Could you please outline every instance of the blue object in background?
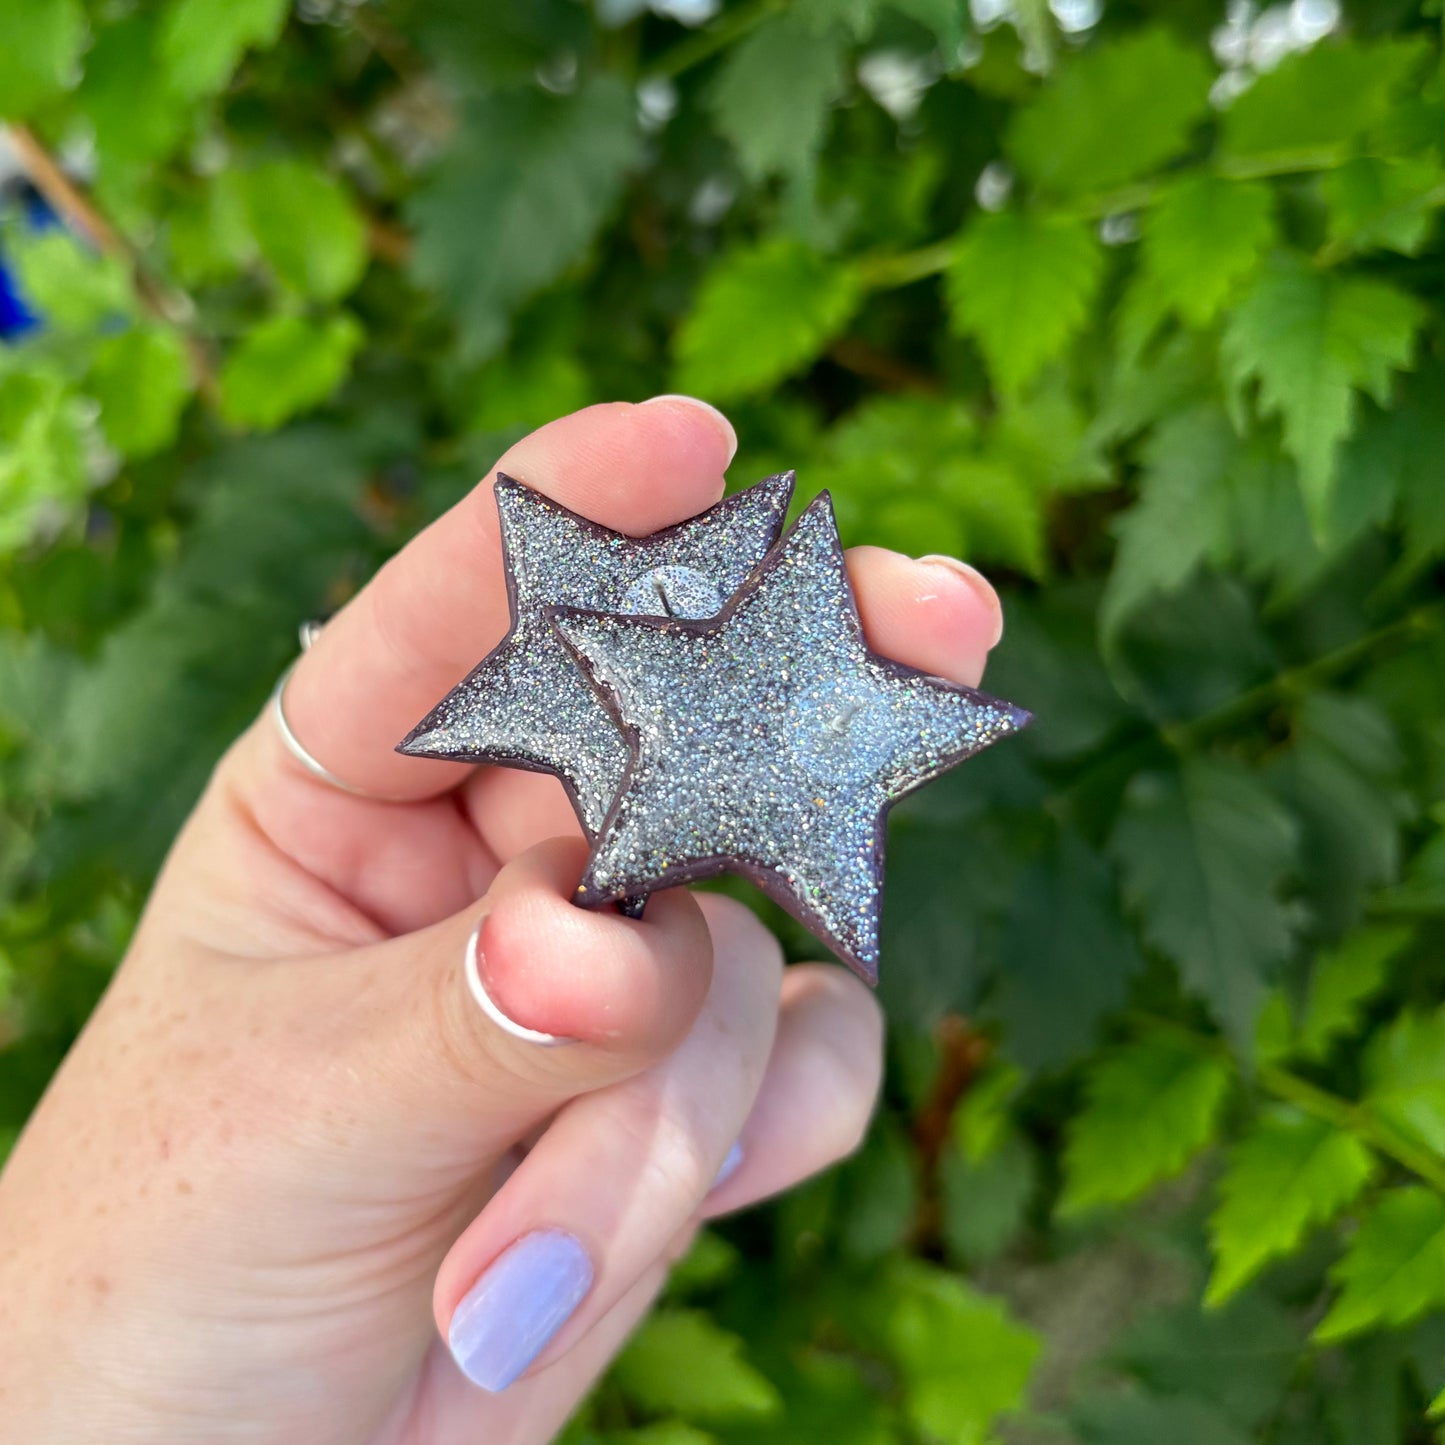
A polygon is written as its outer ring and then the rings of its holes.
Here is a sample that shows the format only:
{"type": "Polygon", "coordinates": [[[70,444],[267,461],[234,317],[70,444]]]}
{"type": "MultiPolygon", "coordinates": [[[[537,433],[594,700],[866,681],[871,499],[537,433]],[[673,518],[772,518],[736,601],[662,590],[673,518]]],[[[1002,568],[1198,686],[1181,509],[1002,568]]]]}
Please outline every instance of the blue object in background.
{"type": "MultiPolygon", "coordinates": [[[[19,288],[18,279],[8,263],[2,246],[0,246],[0,341],[12,341],[41,327],[43,323],[41,316],[30,308],[19,288]]],[[[23,226],[30,231],[42,231],[61,225],[60,219],[33,187],[22,183],[6,193],[0,210],[18,212],[23,226]]]]}

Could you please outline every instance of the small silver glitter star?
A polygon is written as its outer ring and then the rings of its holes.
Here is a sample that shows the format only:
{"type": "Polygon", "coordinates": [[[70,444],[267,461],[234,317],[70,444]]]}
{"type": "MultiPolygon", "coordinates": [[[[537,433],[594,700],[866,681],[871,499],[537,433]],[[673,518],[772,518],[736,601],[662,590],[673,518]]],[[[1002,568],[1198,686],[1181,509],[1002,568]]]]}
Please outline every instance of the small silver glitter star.
{"type": "Polygon", "coordinates": [[[601,827],[576,899],[585,906],[733,871],[743,874],[801,920],[871,984],[878,977],[880,904],[886,812],[899,798],[1030,721],[1022,709],[878,656],[866,649],[829,498],[823,492],[714,620],[625,617],[555,606],[547,614],[618,719],[632,750],[625,783],[601,827]]]}
{"type": "Polygon", "coordinates": [[[562,782],[589,838],[594,838],[623,779],[629,754],[624,738],[541,611],[545,604],[561,604],[603,611],[697,618],[714,616],[778,538],[791,496],[793,473],[771,476],[690,520],[647,537],[632,538],[589,521],[513,479],[500,474],[495,485],[511,619],[509,634],[399,744],[397,751],[411,755],[511,766],[555,774],[562,782]]]}

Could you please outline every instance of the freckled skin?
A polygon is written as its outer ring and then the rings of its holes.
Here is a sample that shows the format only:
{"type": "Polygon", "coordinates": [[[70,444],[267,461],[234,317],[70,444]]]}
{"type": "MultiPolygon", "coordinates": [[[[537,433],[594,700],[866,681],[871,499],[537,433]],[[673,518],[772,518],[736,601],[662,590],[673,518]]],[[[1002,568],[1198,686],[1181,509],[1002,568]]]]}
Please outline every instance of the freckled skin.
{"type": "MultiPolygon", "coordinates": [[[[552,1146],[556,1169],[540,1176],[550,1203],[596,1149],[648,1131],[588,1128],[579,1108],[623,1095],[635,1119],[667,1116],[671,1065],[695,1045],[716,1050],[715,984],[731,977],[744,1024],[723,1043],[726,1062],[702,1072],[711,1089],[744,1053],[786,1065],[772,1094],[742,1091],[722,1122],[736,1139],[752,1101],[774,1130],[771,1150],[755,1136],[724,1207],[745,1203],[738,1179],[761,1168],[757,1197],[785,1188],[855,1149],[876,1095],[882,1042],[876,1005],[838,969],[806,970],[809,992],[780,987],[776,946],[740,906],[676,891],[653,896],[643,923],[570,905],[587,854],[553,779],[395,757],[393,740],[504,631],[495,509],[487,486],[426,531],[330,622],[287,693],[300,735],[344,777],[382,757],[378,786],[440,768],[401,805],[366,802],[320,784],[287,754],[269,717],[256,722],[223,760],[173,849],[124,962],[0,1174],[0,1445],[452,1445],[543,1445],[642,1313],[694,1229],[713,1176],[666,1211],[641,1263],[623,1272],[626,1295],[503,1397],[478,1399],[441,1343],[456,1303],[494,1257],[465,1246],[478,1229],[534,1229],[538,1218],[498,1214],[497,1163],[531,1147],[503,1194],[552,1146]],[[520,1022],[580,1039],[574,1050],[524,1048],[486,1023],[462,980],[462,947],[484,909],[488,975],[499,1005],[520,1022]],[[792,1001],[793,1046],[785,1050],[782,1009],[792,1001]],[[847,1070],[825,1061],[846,1036],[847,1070]]],[[[731,446],[697,404],[662,399],[659,406],[604,405],[556,422],[514,447],[516,471],[629,535],[642,536],[701,511],[718,498],[731,446]],[[617,481],[619,455],[637,480],[617,481]]],[[[899,602],[919,593],[918,562],[874,551],[859,559],[859,602],[871,644],[913,666],[976,682],[995,622],[965,581],[929,578],[927,617],[899,602]]],[[[583,1174],[588,1210],[611,1185],[692,1177],[701,1159],[696,1118],[676,1118],[666,1132],[677,1154],[583,1174]]]]}
{"type": "MultiPolygon", "coordinates": [[[[48,1092],[0,1181],[0,1237],[25,1243],[0,1254],[0,1392],[7,1406],[0,1428],[2,1445],[44,1445],[71,1439],[68,1423],[92,1393],[114,1430],[105,1441],[228,1438],[218,1427],[194,1434],[196,1420],[232,1419],[238,1438],[249,1438],[247,1392],[258,1378],[284,1383],[303,1361],[339,1383],[322,1408],[298,1398],[276,1418],[274,1440],[353,1441],[364,1439],[418,1364],[430,1327],[430,1297],[437,1264],[479,1201],[466,1183],[479,1166],[458,1144],[451,1162],[454,1203],[438,1210],[434,1197],[448,1173],[444,1157],[426,1179],[415,1174],[413,1144],[399,1128],[389,1143],[349,1104],[353,1083],[331,1065],[348,1042],[377,1024],[351,975],[306,967],[324,939],[298,937],[295,958],[269,962],[222,952],[210,941],[177,936],[168,919],[170,897],[193,884],[183,856],[166,870],[125,964],[48,1092]],[[168,1357],[170,1433],[158,1437],[138,1398],[134,1434],[110,1393],[144,1374],[157,1355],[168,1357]],[[351,1255],[378,1286],[362,1308],[316,1320],[310,1301],[326,1298],[337,1261],[351,1255]],[[239,1379],[217,1370],[215,1362],[238,1352],[251,1362],[239,1379]],[[289,1274],[290,1284],[270,1300],[259,1286],[289,1274]],[[386,1340],[421,1340],[411,1351],[377,1348],[386,1340]],[[264,1056],[233,1041],[265,1039],[264,1056]],[[418,1228],[416,1201],[425,1195],[427,1220],[418,1228]]],[[[242,872],[249,851],[260,861],[270,847],[212,797],[203,808],[207,825],[227,828],[242,872]]],[[[301,892],[315,885],[298,872],[289,885],[301,892]]]]}

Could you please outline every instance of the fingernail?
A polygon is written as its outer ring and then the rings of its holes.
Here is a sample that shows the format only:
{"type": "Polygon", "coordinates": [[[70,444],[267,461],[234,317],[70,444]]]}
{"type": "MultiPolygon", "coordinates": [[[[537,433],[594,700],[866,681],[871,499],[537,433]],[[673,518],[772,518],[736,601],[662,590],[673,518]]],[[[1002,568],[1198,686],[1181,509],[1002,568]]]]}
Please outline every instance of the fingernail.
{"type": "Polygon", "coordinates": [[[744,1152],[739,1142],[734,1142],[728,1151],[714,1179],[711,1188],[715,1190],[725,1183],[737,1170],[741,1165],[744,1159],[744,1152]]]}
{"type": "Polygon", "coordinates": [[[929,554],[916,559],[921,563],[945,568],[968,584],[993,615],[995,624],[993,637],[988,647],[996,647],[1003,634],[1003,615],[1000,601],[993,586],[983,574],[969,564],[959,559],[942,554],[929,554]]]}
{"type": "Polygon", "coordinates": [[[714,406],[700,399],[683,394],[662,394],[648,399],[641,405],[646,405],[661,402],[672,402],[684,404],[697,408],[707,413],[719,426],[728,440],[728,463],[734,458],[738,449],[738,439],[734,428],[724,413],[714,406]]]}
{"type": "Polygon", "coordinates": [[[593,1284],[594,1270],[586,1250],[574,1236],[559,1230],[538,1230],[517,1240],[492,1263],[455,1309],[447,1338],[454,1360],[470,1381],[489,1392],[503,1391],[523,1373],[575,1311],[593,1284]]]}

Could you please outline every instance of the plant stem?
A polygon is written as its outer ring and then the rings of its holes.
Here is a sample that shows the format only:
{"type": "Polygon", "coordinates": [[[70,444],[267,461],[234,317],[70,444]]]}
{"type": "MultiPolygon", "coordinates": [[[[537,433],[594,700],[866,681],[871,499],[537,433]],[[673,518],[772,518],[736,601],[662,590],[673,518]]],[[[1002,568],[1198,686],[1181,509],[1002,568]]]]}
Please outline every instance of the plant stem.
{"type": "Polygon", "coordinates": [[[672,79],[710,58],[715,54],[741,38],[784,7],[784,0],[752,0],[752,3],[740,5],[726,12],[714,23],[698,31],[669,49],[644,68],[646,77],[672,79]]]}
{"type": "MultiPolygon", "coordinates": [[[[1428,212],[1445,203],[1445,185],[1440,185],[1377,217],[1375,221],[1376,226],[1407,215],[1415,208],[1428,212]]],[[[1313,263],[1317,268],[1326,269],[1355,254],[1351,237],[1345,236],[1326,243],[1314,254],[1313,263]]]]}
{"type": "Polygon", "coordinates": [[[1364,636],[1343,645],[1307,663],[1289,669],[1188,722],[1161,730],[1162,739],[1173,749],[1182,752],[1199,745],[1217,733],[1268,708],[1280,699],[1301,693],[1359,663],[1384,644],[1401,635],[1422,634],[1445,618],[1445,599],[1424,605],[1364,636]]]}
{"type": "Polygon", "coordinates": [[[1404,1138],[1372,1115],[1364,1106],[1333,1094],[1278,1066],[1264,1065],[1258,1071],[1259,1083],[1271,1094],[1294,1105],[1310,1115],[1356,1136],[1379,1152],[1393,1159],[1441,1194],[1445,1196],[1445,1164],[1404,1138]]]}
{"type": "Polygon", "coordinates": [[[178,330],[186,343],[197,388],[212,405],[218,398],[216,379],[205,344],[186,325],[197,309],[189,296],[166,286],[148,272],[131,242],[110,222],[94,199],[67,176],[34,132],[24,125],[11,125],[9,134],[26,174],[51,208],[87,237],[102,253],[119,259],[129,268],[140,302],[153,317],[178,330]]]}
{"type": "Polygon", "coordinates": [[[912,251],[891,254],[885,253],[862,257],[856,264],[857,273],[863,285],[870,289],[894,289],[942,272],[949,268],[958,249],[957,237],[932,243],[912,251]]]}
{"type": "MultiPolygon", "coordinates": [[[[1445,1161],[1404,1137],[1360,1103],[1335,1094],[1277,1064],[1260,1064],[1254,1076],[1263,1091],[1338,1129],[1350,1133],[1410,1171],[1445,1197],[1445,1161]]],[[[1222,1038],[1200,1032],[1187,1024],[1143,1011],[1132,1011],[1130,1017],[1140,1025],[1155,1030],[1165,1030],[1214,1055],[1232,1063],[1235,1056],[1222,1038]]]]}
{"type": "Polygon", "coordinates": [[[1380,647],[1402,635],[1423,635],[1445,619],[1445,600],[1424,605],[1366,635],[1296,667],[1284,671],[1187,722],[1156,728],[1142,721],[1129,737],[1117,742],[1077,776],[1049,795],[1043,806],[1057,813],[1066,813],[1074,799],[1106,771],[1129,772],[1163,744],[1176,754],[1186,753],[1234,725],[1245,721],[1290,696],[1300,695],[1366,659],[1380,647]]]}

